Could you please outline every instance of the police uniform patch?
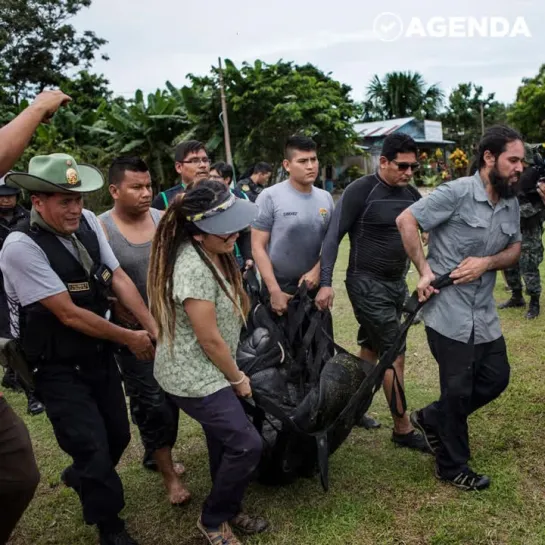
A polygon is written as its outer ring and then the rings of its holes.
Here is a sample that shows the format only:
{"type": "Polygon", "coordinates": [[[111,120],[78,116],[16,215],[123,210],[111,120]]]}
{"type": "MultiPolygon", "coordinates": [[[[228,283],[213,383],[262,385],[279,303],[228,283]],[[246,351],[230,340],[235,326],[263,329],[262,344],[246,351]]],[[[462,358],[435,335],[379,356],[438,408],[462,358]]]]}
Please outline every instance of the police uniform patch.
{"type": "Polygon", "coordinates": [[[320,207],[319,212],[324,222],[324,224],[327,218],[328,213],[327,209],[323,208],[321,208],[320,207]]]}
{"type": "Polygon", "coordinates": [[[66,179],[68,184],[70,185],[74,185],[78,183],[78,175],[77,171],[73,168],[68,168],[66,172],[66,179]]]}
{"type": "Polygon", "coordinates": [[[242,184],[242,189],[245,193],[246,192],[250,191],[250,189],[249,185],[245,184],[243,186],[242,184]]]}
{"type": "Polygon", "coordinates": [[[90,286],[88,282],[83,282],[79,283],[67,283],[68,291],[73,293],[76,292],[90,291],[90,286]]]}
{"type": "Polygon", "coordinates": [[[105,283],[109,282],[109,281],[112,276],[111,272],[107,269],[105,269],[102,273],[102,278],[105,283]]]}

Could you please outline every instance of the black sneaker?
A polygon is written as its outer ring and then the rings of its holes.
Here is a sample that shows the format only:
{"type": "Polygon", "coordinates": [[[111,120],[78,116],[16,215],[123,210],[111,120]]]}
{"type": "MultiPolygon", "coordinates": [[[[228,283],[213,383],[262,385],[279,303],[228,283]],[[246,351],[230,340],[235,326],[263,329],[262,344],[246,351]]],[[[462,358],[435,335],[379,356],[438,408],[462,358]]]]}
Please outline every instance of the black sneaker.
{"type": "Polygon", "coordinates": [[[406,434],[400,434],[393,431],[392,436],[392,441],[396,446],[408,448],[420,451],[429,454],[433,454],[425,438],[419,433],[415,430],[413,430],[406,434]]]}
{"type": "Polygon", "coordinates": [[[45,407],[32,393],[28,395],[28,404],[27,411],[31,416],[35,416],[44,412],[45,411],[45,407]]]}
{"type": "Polygon", "coordinates": [[[474,491],[486,489],[490,486],[490,480],[488,476],[484,475],[480,475],[468,468],[461,471],[457,474],[451,477],[442,476],[436,467],[436,477],[440,480],[447,482],[460,489],[466,491],[474,491]]]}
{"type": "Polygon", "coordinates": [[[368,429],[366,430],[373,429],[377,429],[381,427],[381,426],[380,422],[366,414],[364,414],[360,419],[356,425],[363,428],[368,429]]]}
{"type": "Polygon", "coordinates": [[[425,426],[422,420],[421,416],[420,411],[413,411],[410,415],[410,421],[413,426],[421,433],[426,442],[428,447],[432,454],[436,454],[438,449],[440,445],[440,440],[438,436],[429,426],[425,426]]]}
{"type": "Polygon", "coordinates": [[[132,538],[125,529],[121,530],[121,531],[113,533],[108,533],[100,532],[100,545],[138,545],[137,541],[132,538]]]}

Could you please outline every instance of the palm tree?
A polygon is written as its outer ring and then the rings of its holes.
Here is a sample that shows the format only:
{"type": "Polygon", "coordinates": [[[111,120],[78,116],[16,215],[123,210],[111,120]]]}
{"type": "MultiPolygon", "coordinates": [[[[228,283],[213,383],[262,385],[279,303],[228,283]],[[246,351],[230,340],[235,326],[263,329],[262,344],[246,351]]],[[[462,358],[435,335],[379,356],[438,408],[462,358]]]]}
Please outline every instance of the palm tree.
{"type": "Polygon", "coordinates": [[[382,81],[376,74],[372,79],[367,89],[367,101],[364,105],[364,119],[368,121],[374,120],[396,118],[414,116],[419,118],[434,117],[438,115],[438,111],[443,102],[444,94],[438,86],[434,84],[428,87],[420,73],[406,72],[395,72],[387,73],[382,81]]]}

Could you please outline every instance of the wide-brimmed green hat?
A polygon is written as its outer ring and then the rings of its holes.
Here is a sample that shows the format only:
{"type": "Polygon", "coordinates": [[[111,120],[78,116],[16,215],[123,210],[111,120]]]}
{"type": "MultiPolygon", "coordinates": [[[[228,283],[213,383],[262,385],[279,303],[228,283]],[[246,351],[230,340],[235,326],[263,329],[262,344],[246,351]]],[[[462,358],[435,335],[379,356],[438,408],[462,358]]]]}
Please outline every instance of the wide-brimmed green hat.
{"type": "Polygon", "coordinates": [[[90,165],[78,164],[71,155],[60,153],[33,157],[29,163],[28,173],[12,172],[5,176],[6,186],[17,187],[33,192],[54,193],[86,193],[96,191],[104,185],[104,179],[102,173],[96,168],[90,165]]]}

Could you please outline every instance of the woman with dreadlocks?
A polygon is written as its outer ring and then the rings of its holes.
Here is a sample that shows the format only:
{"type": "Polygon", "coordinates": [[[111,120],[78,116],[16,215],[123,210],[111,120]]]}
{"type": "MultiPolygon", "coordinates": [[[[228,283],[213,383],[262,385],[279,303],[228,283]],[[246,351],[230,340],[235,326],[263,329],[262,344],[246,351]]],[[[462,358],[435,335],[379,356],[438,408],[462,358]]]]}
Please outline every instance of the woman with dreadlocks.
{"type": "Polygon", "coordinates": [[[257,431],[249,421],[237,397],[251,397],[250,380],[239,370],[234,357],[241,330],[249,309],[249,301],[243,289],[241,275],[233,253],[234,245],[240,231],[248,227],[257,214],[257,206],[250,202],[235,198],[221,182],[207,180],[199,183],[170,205],[160,222],[153,243],[149,267],[148,290],[151,312],[157,322],[159,330],[154,373],[161,387],[171,395],[178,407],[202,425],[207,441],[212,482],[212,489],[204,504],[197,526],[212,545],[241,545],[230,528],[249,534],[264,531],[268,525],[264,519],[250,516],[241,510],[243,495],[260,460],[262,441],[257,431]]]}

